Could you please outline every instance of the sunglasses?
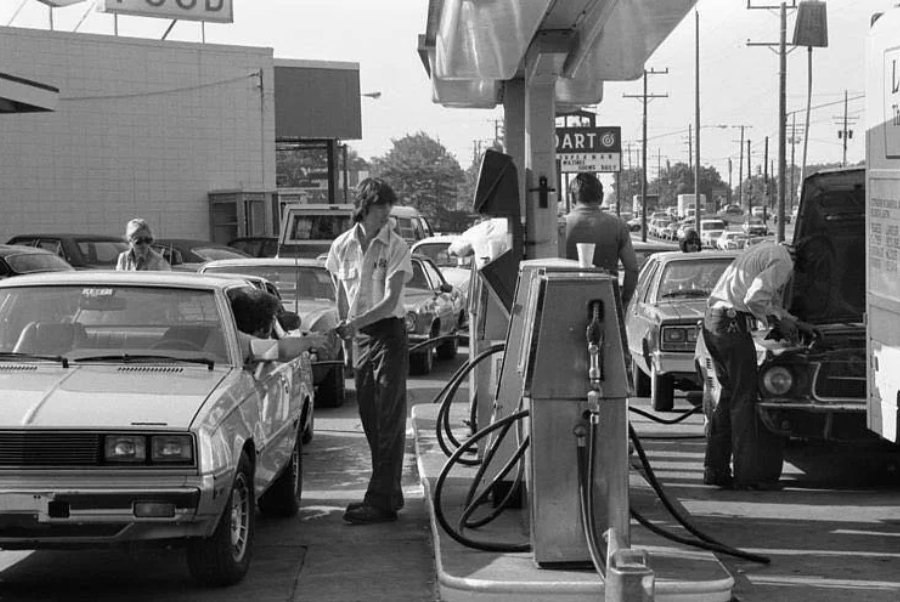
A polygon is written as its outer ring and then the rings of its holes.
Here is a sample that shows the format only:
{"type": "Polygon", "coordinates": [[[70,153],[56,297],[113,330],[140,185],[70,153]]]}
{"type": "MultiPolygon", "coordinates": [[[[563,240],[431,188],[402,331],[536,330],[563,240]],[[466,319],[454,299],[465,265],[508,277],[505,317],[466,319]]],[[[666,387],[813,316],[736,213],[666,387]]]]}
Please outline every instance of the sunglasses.
{"type": "Polygon", "coordinates": [[[139,238],[134,238],[132,239],[132,243],[137,244],[152,244],[154,239],[151,237],[137,237],[139,238]]]}

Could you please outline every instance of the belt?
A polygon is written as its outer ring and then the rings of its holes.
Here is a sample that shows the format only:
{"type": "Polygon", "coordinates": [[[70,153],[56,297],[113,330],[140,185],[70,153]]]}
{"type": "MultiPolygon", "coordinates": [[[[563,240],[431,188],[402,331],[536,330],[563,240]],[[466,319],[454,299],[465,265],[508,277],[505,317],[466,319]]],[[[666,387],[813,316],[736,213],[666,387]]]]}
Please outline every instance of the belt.
{"type": "Polygon", "coordinates": [[[720,320],[725,319],[730,320],[734,323],[738,324],[744,331],[749,332],[752,330],[755,323],[755,317],[752,313],[738,310],[731,307],[716,307],[714,308],[707,308],[706,313],[706,318],[720,320]]]}

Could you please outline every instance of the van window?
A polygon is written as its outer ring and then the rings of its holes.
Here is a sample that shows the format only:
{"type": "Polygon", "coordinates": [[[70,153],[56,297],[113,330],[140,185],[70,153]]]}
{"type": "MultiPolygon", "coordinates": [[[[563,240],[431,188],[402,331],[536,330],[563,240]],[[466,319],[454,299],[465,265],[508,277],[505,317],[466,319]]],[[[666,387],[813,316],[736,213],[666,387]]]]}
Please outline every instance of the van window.
{"type": "Polygon", "coordinates": [[[344,214],[327,214],[323,215],[295,214],[289,229],[289,240],[332,240],[352,226],[352,216],[344,214]]]}

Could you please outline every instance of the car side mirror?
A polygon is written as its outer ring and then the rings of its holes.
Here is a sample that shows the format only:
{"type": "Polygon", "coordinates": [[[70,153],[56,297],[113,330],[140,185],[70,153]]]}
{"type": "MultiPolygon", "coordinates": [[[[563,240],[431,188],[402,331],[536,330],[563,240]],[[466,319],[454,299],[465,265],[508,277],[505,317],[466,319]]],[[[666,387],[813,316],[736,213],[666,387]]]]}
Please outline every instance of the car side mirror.
{"type": "Polygon", "coordinates": [[[440,293],[451,293],[453,290],[453,286],[448,283],[442,283],[439,288],[440,293]]]}
{"type": "Polygon", "coordinates": [[[259,362],[276,361],[279,359],[279,345],[277,340],[269,339],[254,339],[250,341],[251,353],[251,361],[259,362]]]}
{"type": "Polygon", "coordinates": [[[278,322],[285,331],[298,330],[302,322],[300,317],[297,313],[285,310],[277,318],[278,322]]]}

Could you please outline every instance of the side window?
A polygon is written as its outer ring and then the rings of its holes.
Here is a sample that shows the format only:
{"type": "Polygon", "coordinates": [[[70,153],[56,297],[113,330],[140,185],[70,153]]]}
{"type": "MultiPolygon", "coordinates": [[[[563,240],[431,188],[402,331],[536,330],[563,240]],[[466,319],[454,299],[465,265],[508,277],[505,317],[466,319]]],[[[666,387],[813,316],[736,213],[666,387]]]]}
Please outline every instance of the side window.
{"type": "Polygon", "coordinates": [[[651,294],[656,285],[656,275],[659,271],[659,261],[649,261],[642,272],[639,277],[638,288],[640,292],[642,303],[648,303],[653,297],[651,294]]]}
{"type": "Polygon", "coordinates": [[[408,289],[409,288],[428,290],[431,288],[429,284],[421,262],[413,261],[413,275],[411,279],[407,284],[408,289]]]}
{"type": "Polygon", "coordinates": [[[36,245],[37,247],[52,252],[65,259],[67,258],[62,247],[61,241],[54,239],[40,239],[36,245]]]}
{"type": "Polygon", "coordinates": [[[441,275],[434,267],[434,266],[427,262],[423,262],[423,266],[425,271],[433,285],[431,288],[436,289],[442,285],[444,281],[441,275]]]}

